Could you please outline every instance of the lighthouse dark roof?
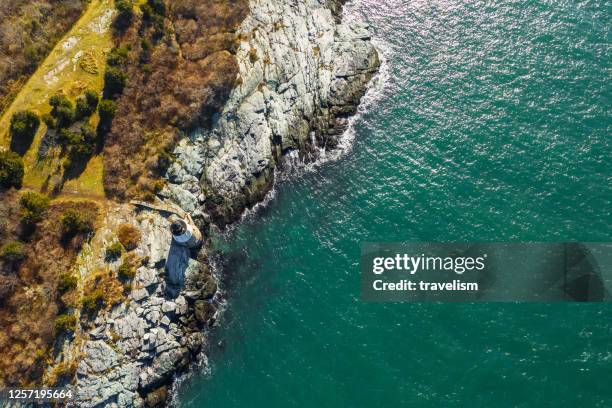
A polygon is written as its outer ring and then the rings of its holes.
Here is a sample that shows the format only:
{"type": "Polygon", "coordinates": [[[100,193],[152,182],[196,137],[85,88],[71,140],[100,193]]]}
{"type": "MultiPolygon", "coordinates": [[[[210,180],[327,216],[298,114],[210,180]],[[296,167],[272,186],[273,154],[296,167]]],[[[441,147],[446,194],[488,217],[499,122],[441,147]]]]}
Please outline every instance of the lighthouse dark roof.
{"type": "Polygon", "coordinates": [[[174,236],[179,236],[184,234],[187,230],[187,225],[184,220],[179,219],[175,219],[170,226],[171,232],[174,236]]]}

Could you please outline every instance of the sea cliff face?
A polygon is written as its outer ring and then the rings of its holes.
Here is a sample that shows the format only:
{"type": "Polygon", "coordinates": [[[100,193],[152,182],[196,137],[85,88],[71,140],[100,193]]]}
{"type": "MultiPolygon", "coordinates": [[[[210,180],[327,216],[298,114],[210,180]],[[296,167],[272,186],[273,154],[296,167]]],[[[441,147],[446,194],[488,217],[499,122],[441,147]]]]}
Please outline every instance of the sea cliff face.
{"type": "MultiPolygon", "coordinates": [[[[214,323],[218,297],[216,281],[208,264],[207,228],[211,224],[222,226],[237,220],[242,212],[262,199],[271,188],[276,170],[281,170],[288,161],[308,162],[316,160],[321,150],[334,148],[347,125],[348,117],[353,114],[379,64],[378,56],[366,28],[349,21],[341,21],[339,2],[323,0],[251,0],[249,14],[239,28],[240,47],[237,56],[239,68],[238,84],[219,116],[214,118],[212,128],[200,130],[179,142],[174,152],[176,159],[167,174],[167,186],[161,191],[156,208],[139,205],[121,206],[107,216],[107,238],[100,232],[97,238],[112,241],[112,224],[128,222],[141,231],[142,239],[135,252],[144,262],[138,267],[131,292],[125,302],[98,316],[76,346],[83,354],[77,369],[77,404],[84,407],[105,406],[162,406],[168,400],[168,388],[177,374],[183,371],[197,358],[206,342],[206,328],[214,323]],[[201,250],[189,250],[173,243],[169,229],[169,218],[174,212],[189,214],[206,237],[201,250]]],[[[88,267],[103,262],[102,253],[85,260],[88,267]]],[[[66,346],[67,355],[77,353],[66,346]]]]}
{"type": "Polygon", "coordinates": [[[250,3],[251,13],[240,26],[239,35],[242,40],[237,56],[240,69],[238,83],[225,107],[210,130],[201,131],[180,142],[175,152],[176,160],[167,175],[169,186],[161,193],[202,220],[224,225],[237,219],[244,209],[261,200],[271,187],[275,168],[282,167],[283,159],[299,156],[301,161],[315,161],[319,148],[334,148],[347,123],[347,117],[353,114],[379,64],[377,52],[369,41],[370,37],[365,27],[351,22],[340,22],[339,7],[335,2],[322,0],[281,0],[271,1],[255,0],[250,3]]]}

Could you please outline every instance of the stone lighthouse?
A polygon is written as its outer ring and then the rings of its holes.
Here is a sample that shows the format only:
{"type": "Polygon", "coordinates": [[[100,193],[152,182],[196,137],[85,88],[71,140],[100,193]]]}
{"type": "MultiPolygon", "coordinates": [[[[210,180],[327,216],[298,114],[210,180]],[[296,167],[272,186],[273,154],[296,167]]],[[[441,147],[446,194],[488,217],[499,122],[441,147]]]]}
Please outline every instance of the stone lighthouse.
{"type": "Polygon", "coordinates": [[[173,216],[171,220],[171,224],[170,228],[174,241],[178,244],[185,247],[192,248],[200,246],[202,242],[202,237],[200,232],[187,214],[188,219],[186,220],[177,216],[173,216]]]}

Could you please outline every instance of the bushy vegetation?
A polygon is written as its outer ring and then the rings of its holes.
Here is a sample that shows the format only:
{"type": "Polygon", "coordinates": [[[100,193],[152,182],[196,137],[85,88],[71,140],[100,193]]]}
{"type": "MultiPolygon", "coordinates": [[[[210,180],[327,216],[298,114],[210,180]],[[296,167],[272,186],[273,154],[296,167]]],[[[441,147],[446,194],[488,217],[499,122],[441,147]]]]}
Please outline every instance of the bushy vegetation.
{"type": "Polygon", "coordinates": [[[115,7],[118,12],[112,25],[118,30],[122,31],[129,27],[134,19],[133,2],[132,0],[115,0],[115,7]]]}
{"type": "Polygon", "coordinates": [[[136,266],[131,263],[132,262],[127,261],[122,263],[122,264],[118,269],[118,273],[119,277],[125,280],[130,280],[134,278],[136,274],[136,266]]]}
{"type": "Polygon", "coordinates": [[[58,316],[55,320],[54,325],[55,330],[59,333],[66,332],[75,332],[77,324],[77,320],[75,316],[71,314],[63,314],[58,316]]]}
{"type": "Polygon", "coordinates": [[[139,59],[140,64],[147,64],[150,62],[151,58],[152,48],[153,48],[152,43],[147,39],[145,38],[141,40],[140,48],[141,48],[139,59]]]}
{"type": "Polygon", "coordinates": [[[123,251],[123,247],[120,242],[115,242],[113,243],[108,245],[105,250],[105,255],[107,260],[112,261],[116,260],[121,257],[121,255],[123,251]]]}
{"type": "Polygon", "coordinates": [[[48,54],[57,41],[76,22],[88,0],[1,0],[0,6],[0,112],[4,111],[30,75],[48,54]]]}
{"type": "Polygon", "coordinates": [[[21,210],[21,222],[27,225],[33,225],[43,220],[44,217],[49,207],[50,199],[45,195],[34,192],[25,192],[21,197],[20,202],[21,210]]]}
{"type": "Polygon", "coordinates": [[[64,164],[66,168],[70,168],[75,162],[82,162],[87,160],[90,158],[94,151],[96,143],[96,135],[94,130],[88,125],[82,125],[79,133],[70,131],[66,129],[62,129],[60,132],[60,141],[67,150],[68,152],[68,158],[64,164]]]}
{"type": "Polygon", "coordinates": [[[112,98],[117,96],[121,94],[126,84],[127,78],[127,74],[120,69],[120,68],[109,66],[106,71],[104,77],[104,98],[112,98]]]}
{"type": "Polygon", "coordinates": [[[40,120],[34,112],[30,111],[21,111],[19,112],[15,112],[11,118],[11,126],[10,128],[11,138],[16,139],[20,139],[28,141],[27,145],[29,146],[40,125],[40,120]]]}
{"type": "Polygon", "coordinates": [[[83,296],[82,300],[82,304],[83,308],[87,313],[91,313],[95,311],[103,304],[104,294],[103,289],[99,288],[95,290],[90,292],[83,296]]]}
{"type": "Polygon", "coordinates": [[[154,14],[162,17],[166,16],[167,9],[164,0],[148,0],[146,4],[142,5],[141,8],[143,12],[148,15],[154,14]],[[146,9],[146,13],[145,12],[146,9]]]}
{"type": "Polygon", "coordinates": [[[167,10],[166,5],[163,0],[148,0],[147,3],[140,6],[142,12],[143,18],[143,22],[154,27],[155,31],[154,35],[158,35],[162,32],[164,25],[164,18],[167,14],[167,10]]]}
{"type": "Polygon", "coordinates": [[[6,243],[0,247],[0,257],[3,261],[11,263],[22,261],[26,256],[26,252],[25,247],[23,243],[18,241],[11,241],[6,243]]]}
{"type": "Polygon", "coordinates": [[[128,60],[128,54],[129,50],[128,47],[114,47],[109,53],[107,57],[107,64],[110,66],[115,67],[124,65],[128,60]]]}
{"type": "Polygon", "coordinates": [[[78,279],[74,274],[67,272],[60,274],[57,289],[60,294],[67,292],[76,288],[78,283],[78,279]]]}
{"type": "Polygon", "coordinates": [[[17,154],[11,151],[0,151],[0,187],[6,188],[15,187],[20,189],[24,175],[24,166],[21,157],[17,154]]]}
{"type": "MultiPolygon", "coordinates": [[[[78,238],[68,241],[62,239],[63,229],[59,218],[68,210],[76,210],[84,217],[94,222],[99,214],[98,205],[94,202],[83,200],[76,202],[63,199],[51,203],[44,218],[31,233],[24,244],[27,256],[19,263],[19,274],[0,274],[0,328],[0,355],[5,356],[0,361],[0,383],[13,386],[23,385],[27,383],[39,384],[48,362],[43,357],[47,355],[46,350],[53,350],[57,333],[54,329],[56,319],[66,307],[71,307],[79,302],[78,293],[71,291],[61,294],[57,291],[58,287],[71,287],[70,279],[65,280],[62,275],[72,270],[82,241],[78,238]],[[32,299],[32,292],[24,288],[41,288],[44,292],[44,301],[32,299]]],[[[13,189],[3,193],[0,199],[0,221],[8,216],[17,225],[21,194],[13,189]],[[10,211],[3,209],[10,206],[10,211]]],[[[0,239],[4,243],[18,238],[21,229],[13,224],[0,233],[0,239]]]]}
{"type": "Polygon", "coordinates": [[[123,300],[124,298],[124,290],[123,286],[116,278],[113,272],[106,270],[101,270],[97,272],[84,284],[85,292],[81,301],[84,312],[91,314],[103,307],[109,307],[123,300]]]}
{"type": "Polygon", "coordinates": [[[99,103],[99,99],[98,95],[95,91],[91,90],[87,90],[84,95],[77,98],[76,103],[75,117],[77,121],[83,119],[90,117],[94,113],[97,108],[99,103]]]}
{"type": "Polygon", "coordinates": [[[142,15],[134,15],[132,23],[139,29],[125,30],[117,39],[117,47],[109,55],[107,64],[126,74],[126,81],[121,93],[115,96],[118,114],[113,121],[104,143],[104,188],[109,196],[124,199],[129,198],[152,199],[160,187],[159,182],[172,159],[170,154],[182,132],[187,132],[198,126],[210,126],[213,117],[224,105],[236,81],[238,65],[234,56],[238,42],[236,29],[248,12],[248,1],[221,2],[214,0],[174,0],[170,8],[165,0],[148,0],[141,5],[142,15]],[[198,86],[191,86],[193,78],[197,78],[198,86]]]}
{"type": "Polygon", "coordinates": [[[93,224],[92,220],[88,218],[83,214],[74,209],[69,209],[62,215],[60,220],[63,228],[63,233],[67,235],[73,235],[81,233],[89,233],[93,231],[93,224]]]}
{"type": "Polygon", "coordinates": [[[73,104],[65,95],[61,94],[52,96],[49,101],[51,108],[51,113],[42,117],[47,127],[60,130],[68,128],[74,123],[78,121],[86,121],[96,110],[99,104],[99,96],[94,90],[86,90],[84,94],[76,98],[76,108],[73,104]]]}
{"type": "Polygon", "coordinates": [[[55,129],[58,135],[57,140],[63,148],[63,153],[67,153],[64,163],[64,178],[75,178],[85,169],[87,163],[99,144],[101,135],[97,134],[89,124],[89,119],[101,103],[97,92],[88,88],[83,94],[76,98],[76,107],[64,94],[57,94],[52,96],[49,101],[51,112],[42,118],[49,129],[55,129]],[[80,123],[80,131],[74,131],[80,123]]]}
{"type": "Polygon", "coordinates": [[[136,249],[140,243],[141,235],[140,231],[137,228],[130,224],[121,224],[117,230],[117,236],[119,241],[127,251],[130,251],[136,249]]]}
{"type": "Polygon", "coordinates": [[[74,107],[72,103],[66,96],[62,95],[55,95],[50,98],[49,103],[52,108],[50,113],[55,122],[55,127],[60,129],[67,127],[71,125],[75,119],[75,114],[74,107]]]}
{"type": "Polygon", "coordinates": [[[99,109],[99,114],[100,120],[98,130],[99,128],[99,132],[106,133],[110,130],[112,122],[116,114],[117,108],[117,103],[114,101],[105,99],[100,102],[99,109]]]}

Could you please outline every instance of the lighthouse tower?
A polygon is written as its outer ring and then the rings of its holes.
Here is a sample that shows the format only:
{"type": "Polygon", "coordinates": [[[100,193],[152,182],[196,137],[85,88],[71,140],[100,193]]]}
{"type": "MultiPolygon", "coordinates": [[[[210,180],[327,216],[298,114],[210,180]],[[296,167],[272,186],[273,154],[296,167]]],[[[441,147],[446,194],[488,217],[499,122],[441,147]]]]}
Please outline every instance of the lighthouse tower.
{"type": "Polygon", "coordinates": [[[177,216],[173,218],[170,228],[174,241],[178,244],[189,248],[193,248],[201,245],[202,239],[201,233],[197,227],[190,222],[187,222],[183,219],[177,216]]]}

